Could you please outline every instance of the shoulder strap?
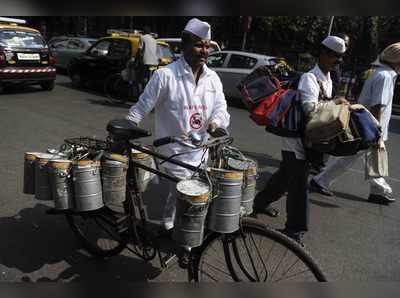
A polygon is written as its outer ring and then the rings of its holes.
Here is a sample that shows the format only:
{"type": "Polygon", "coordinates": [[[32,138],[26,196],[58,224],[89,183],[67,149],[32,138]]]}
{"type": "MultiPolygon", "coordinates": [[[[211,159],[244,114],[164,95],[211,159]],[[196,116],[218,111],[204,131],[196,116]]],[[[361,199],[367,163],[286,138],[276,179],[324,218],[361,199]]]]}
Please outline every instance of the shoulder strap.
{"type": "Polygon", "coordinates": [[[324,101],[332,99],[328,97],[322,83],[317,77],[314,73],[312,73],[315,77],[319,86],[320,90],[318,98],[319,101],[324,100],[324,101]]]}

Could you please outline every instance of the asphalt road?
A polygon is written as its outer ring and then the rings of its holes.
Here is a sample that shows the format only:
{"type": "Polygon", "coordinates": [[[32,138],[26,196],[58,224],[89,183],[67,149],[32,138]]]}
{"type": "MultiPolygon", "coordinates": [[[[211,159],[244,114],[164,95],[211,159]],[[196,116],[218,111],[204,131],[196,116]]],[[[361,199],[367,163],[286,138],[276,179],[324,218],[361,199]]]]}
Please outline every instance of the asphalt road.
{"type": "MultiPolygon", "coordinates": [[[[174,264],[161,272],[157,261],[147,263],[139,259],[126,250],[119,256],[103,261],[92,258],[82,249],[63,217],[46,215],[45,210],[53,203],[36,200],[33,196],[22,193],[24,151],[43,151],[49,148],[57,148],[66,137],[83,136],[94,136],[102,138],[106,136],[105,128],[108,121],[125,115],[130,105],[117,106],[109,104],[101,94],[93,91],[72,89],[66,76],[58,76],[56,88],[51,92],[44,92],[33,86],[21,91],[16,90],[0,96],[0,124],[2,135],[0,146],[0,236],[0,280],[13,281],[67,281],[78,280],[179,281],[186,281],[186,274],[174,264]]],[[[324,270],[329,280],[340,281],[400,281],[400,217],[399,202],[386,207],[366,202],[369,187],[363,176],[363,166],[360,162],[342,176],[334,186],[335,197],[328,198],[315,194],[311,194],[311,228],[305,239],[308,249],[324,270]]],[[[235,139],[235,145],[259,163],[260,173],[257,188],[261,190],[267,178],[278,168],[280,158],[280,139],[265,132],[250,121],[245,110],[232,107],[229,109],[232,118],[231,131],[235,139]]],[[[400,117],[394,116],[391,123],[391,132],[388,144],[390,177],[388,181],[392,186],[395,194],[400,194],[400,161],[395,157],[400,155],[400,117]]],[[[282,227],[285,219],[284,197],[277,205],[281,211],[281,215],[275,219],[260,217],[263,221],[277,228],[282,227]]],[[[151,113],[141,126],[153,129],[151,113]]]]}

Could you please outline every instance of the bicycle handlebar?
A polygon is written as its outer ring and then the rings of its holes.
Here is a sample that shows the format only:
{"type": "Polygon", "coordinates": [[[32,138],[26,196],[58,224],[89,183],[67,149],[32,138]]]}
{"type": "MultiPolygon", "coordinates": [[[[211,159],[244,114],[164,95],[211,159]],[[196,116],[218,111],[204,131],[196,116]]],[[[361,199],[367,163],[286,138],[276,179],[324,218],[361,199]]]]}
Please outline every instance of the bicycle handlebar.
{"type": "Polygon", "coordinates": [[[168,144],[176,142],[174,137],[162,137],[164,138],[160,138],[154,141],[153,144],[156,148],[157,147],[168,144]]]}
{"type": "Polygon", "coordinates": [[[182,137],[170,136],[154,140],[153,145],[156,147],[172,143],[178,143],[182,145],[193,149],[197,149],[203,147],[212,147],[221,144],[227,144],[232,142],[233,138],[229,136],[224,136],[211,139],[206,142],[201,142],[197,144],[195,144],[191,143],[192,140],[188,137],[182,137]]]}

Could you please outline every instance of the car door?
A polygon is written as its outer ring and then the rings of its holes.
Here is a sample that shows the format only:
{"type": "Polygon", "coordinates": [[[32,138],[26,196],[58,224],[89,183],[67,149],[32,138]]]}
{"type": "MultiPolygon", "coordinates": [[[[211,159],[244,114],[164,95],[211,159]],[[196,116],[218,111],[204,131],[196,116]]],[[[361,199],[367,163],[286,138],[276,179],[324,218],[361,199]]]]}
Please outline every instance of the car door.
{"type": "Polygon", "coordinates": [[[111,74],[120,72],[126,68],[127,63],[131,56],[131,42],[126,39],[114,39],[111,44],[107,57],[103,66],[103,76],[105,77],[111,74]]]}
{"type": "Polygon", "coordinates": [[[65,59],[65,52],[67,49],[67,42],[69,41],[64,41],[60,42],[57,42],[52,44],[51,49],[53,55],[55,59],[55,66],[58,67],[63,68],[65,64],[64,57],[65,59]]]}
{"type": "Polygon", "coordinates": [[[105,73],[104,66],[107,62],[108,55],[109,51],[112,41],[112,39],[103,39],[94,44],[89,50],[79,57],[79,70],[81,74],[85,79],[94,80],[99,80],[103,78],[105,73]]]}
{"type": "Polygon", "coordinates": [[[231,97],[236,98],[240,98],[241,94],[237,88],[238,83],[245,77],[254,69],[258,62],[257,58],[242,54],[236,53],[232,53],[228,59],[225,63],[225,67],[220,70],[223,74],[224,80],[224,89],[225,95],[231,97]]]}
{"type": "Polygon", "coordinates": [[[83,52],[84,52],[84,44],[78,39],[72,39],[67,42],[66,48],[63,52],[62,59],[61,67],[66,68],[72,58],[77,56],[83,52]]]}
{"type": "MultiPolygon", "coordinates": [[[[225,88],[225,77],[224,66],[226,63],[229,54],[225,52],[220,52],[218,53],[213,53],[208,56],[207,65],[210,68],[216,72],[220,78],[222,83],[224,87],[225,88]]],[[[225,93],[225,89],[224,90],[225,93]]]]}

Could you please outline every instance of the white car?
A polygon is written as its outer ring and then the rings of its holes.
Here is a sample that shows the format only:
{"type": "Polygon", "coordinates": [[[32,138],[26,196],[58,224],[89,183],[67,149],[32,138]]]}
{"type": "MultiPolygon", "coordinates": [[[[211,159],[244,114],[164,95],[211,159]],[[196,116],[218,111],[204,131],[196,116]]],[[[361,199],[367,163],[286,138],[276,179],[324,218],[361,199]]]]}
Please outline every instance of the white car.
{"type": "Polygon", "coordinates": [[[252,72],[256,68],[263,65],[275,65],[278,60],[283,58],[273,56],[269,56],[241,51],[235,51],[226,50],[215,52],[209,54],[207,66],[217,72],[222,82],[226,98],[240,98],[241,94],[237,88],[238,83],[246,76],[252,72]]]}

